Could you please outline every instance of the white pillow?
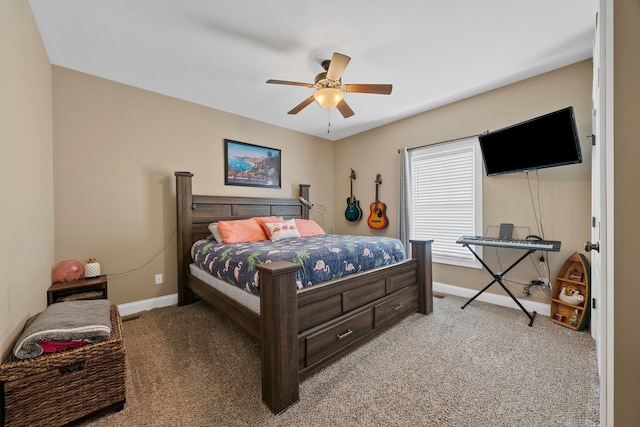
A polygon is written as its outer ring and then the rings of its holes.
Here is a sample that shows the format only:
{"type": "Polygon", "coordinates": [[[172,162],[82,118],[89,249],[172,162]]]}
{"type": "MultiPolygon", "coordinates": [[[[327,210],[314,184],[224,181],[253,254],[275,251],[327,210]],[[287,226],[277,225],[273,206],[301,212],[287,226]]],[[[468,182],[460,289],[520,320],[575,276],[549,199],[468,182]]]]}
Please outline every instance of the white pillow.
{"type": "Polygon", "coordinates": [[[272,241],[275,241],[283,239],[301,237],[296,225],[295,219],[290,219],[290,220],[283,222],[266,223],[265,225],[268,231],[269,237],[272,241]]]}
{"type": "Polygon", "coordinates": [[[211,233],[216,241],[223,244],[223,240],[218,229],[217,222],[213,222],[215,223],[209,223],[208,228],[211,233]]]}

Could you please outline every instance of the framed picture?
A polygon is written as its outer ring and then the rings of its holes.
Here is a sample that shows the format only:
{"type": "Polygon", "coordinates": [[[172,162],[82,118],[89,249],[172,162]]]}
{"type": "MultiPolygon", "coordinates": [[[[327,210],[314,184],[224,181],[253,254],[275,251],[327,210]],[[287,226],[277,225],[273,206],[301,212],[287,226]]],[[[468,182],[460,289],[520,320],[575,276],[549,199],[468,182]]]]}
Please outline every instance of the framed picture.
{"type": "Polygon", "coordinates": [[[281,150],[225,139],[225,185],[248,186],[274,188],[281,188],[281,150]]]}

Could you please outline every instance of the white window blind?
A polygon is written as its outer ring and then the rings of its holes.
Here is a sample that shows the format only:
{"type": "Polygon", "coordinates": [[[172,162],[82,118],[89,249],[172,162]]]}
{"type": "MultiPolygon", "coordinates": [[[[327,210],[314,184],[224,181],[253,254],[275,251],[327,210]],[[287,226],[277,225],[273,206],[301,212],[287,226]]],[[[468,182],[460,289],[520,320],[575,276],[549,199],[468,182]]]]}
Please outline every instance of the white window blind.
{"type": "MultiPolygon", "coordinates": [[[[477,136],[418,148],[411,151],[412,239],[434,239],[432,249],[434,262],[481,268],[480,264],[466,247],[456,243],[459,237],[465,235],[482,235],[482,169],[481,156],[477,136]]],[[[475,247],[477,254],[482,257],[481,247],[475,247]]]]}

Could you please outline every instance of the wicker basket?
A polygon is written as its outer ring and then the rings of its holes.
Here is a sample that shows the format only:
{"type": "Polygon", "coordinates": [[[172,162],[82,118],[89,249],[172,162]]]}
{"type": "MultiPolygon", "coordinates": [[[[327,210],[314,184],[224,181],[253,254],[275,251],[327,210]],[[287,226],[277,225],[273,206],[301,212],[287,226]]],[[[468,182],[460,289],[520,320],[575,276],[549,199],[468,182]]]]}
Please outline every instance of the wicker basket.
{"type": "Polygon", "coordinates": [[[116,305],[111,305],[112,332],[108,340],[55,353],[51,353],[31,359],[21,360],[11,356],[4,364],[0,365],[0,382],[2,382],[2,412],[0,419],[5,426],[60,426],[102,410],[114,408],[122,409],[125,402],[125,349],[122,331],[122,324],[116,305]]]}

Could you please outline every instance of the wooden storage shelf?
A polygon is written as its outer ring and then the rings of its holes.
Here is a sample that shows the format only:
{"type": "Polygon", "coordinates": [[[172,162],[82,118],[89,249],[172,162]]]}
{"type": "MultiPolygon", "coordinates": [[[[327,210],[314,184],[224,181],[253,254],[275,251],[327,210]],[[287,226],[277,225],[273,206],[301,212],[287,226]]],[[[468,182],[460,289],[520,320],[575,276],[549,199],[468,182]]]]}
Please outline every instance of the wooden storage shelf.
{"type": "Polygon", "coordinates": [[[583,310],[585,309],[584,305],[574,305],[561,300],[560,299],[552,298],[552,302],[555,302],[560,304],[565,305],[574,309],[583,310]]]}
{"type": "Polygon", "coordinates": [[[583,330],[589,325],[590,311],[590,266],[588,261],[585,256],[575,251],[565,262],[562,266],[554,283],[552,290],[552,295],[550,307],[550,316],[553,322],[574,330],[583,330]],[[571,303],[560,299],[560,294],[567,285],[575,288],[585,298],[581,303],[571,303]],[[571,320],[576,315],[576,321],[572,325],[571,320]]]}
{"type": "Polygon", "coordinates": [[[573,280],[560,277],[559,277],[555,279],[563,283],[580,286],[585,286],[585,283],[584,283],[580,281],[573,280]]]}
{"type": "Polygon", "coordinates": [[[108,299],[107,275],[102,275],[92,278],[85,278],[74,281],[66,282],[54,282],[47,291],[47,305],[58,302],[74,300],[99,299],[108,299]]]}

